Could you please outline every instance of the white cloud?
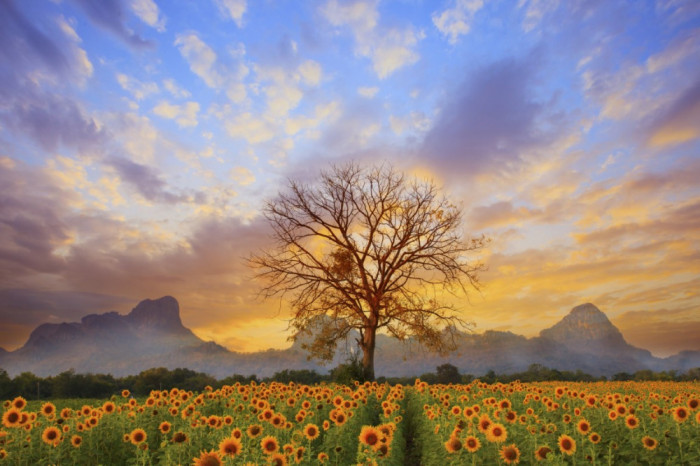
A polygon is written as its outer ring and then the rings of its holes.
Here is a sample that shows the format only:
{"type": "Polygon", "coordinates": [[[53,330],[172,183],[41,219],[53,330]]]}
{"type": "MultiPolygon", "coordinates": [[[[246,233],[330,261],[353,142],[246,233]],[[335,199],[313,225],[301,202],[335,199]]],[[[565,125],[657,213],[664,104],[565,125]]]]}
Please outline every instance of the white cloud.
{"type": "Polygon", "coordinates": [[[255,182],[256,179],[252,171],[247,168],[241,166],[237,166],[230,170],[230,177],[237,183],[241,186],[247,186],[255,182]]]}
{"type": "Polygon", "coordinates": [[[289,118],[285,121],[285,131],[289,136],[294,135],[302,131],[316,128],[323,123],[329,123],[335,121],[340,115],[340,105],[337,101],[333,101],[326,104],[317,105],[314,110],[314,117],[301,116],[297,116],[289,118]]]}
{"type": "Polygon", "coordinates": [[[375,97],[379,90],[379,88],[377,87],[360,87],[357,91],[360,96],[371,99],[375,97]]]}
{"type": "MultiPolygon", "coordinates": [[[[206,83],[211,88],[224,91],[229,99],[235,103],[242,103],[247,97],[246,87],[243,81],[250,71],[244,63],[239,62],[236,69],[229,69],[217,63],[217,53],[194,33],[178,34],[175,43],[179,48],[181,54],[190,65],[190,69],[206,83]]],[[[245,54],[244,48],[241,57],[245,54]]]]}
{"type": "Polygon", "coordinates": [[[157,84],[153,82],[142,82],[134,78],[121,73],[117,73],[116,77],[119,84],[123,89],[131,93],[134,98],[138,101],[142,100],[148,96],[159,92],[159,88],[157,84]]]}
{"type": "Polygon", "coordinates": [[[558,8],[559,4],[559,0],[520,0],[518,4],[518,8],[522,8],[526,3],[527,6],[524,19],[523,20],[522,27],[525,32],[529,32],[537,27],[545,16],[558,8]]]}
{"type": "Polygon", "coordinates": [[[192,127],[198,125],[197,115],[200,109],[199,103],[191,101],[181,105],[175,105],[171,104],[166,101],[162,101],[152,110],[155,114],[168,119],[174,119],[179,127],[192,127]]]}
{"type": "Polygon", "coordinates": [[[387,77],[395,71],[402,67],[416,63],[420,57],[412,48],[424,37],[422,33],[416,33],[411,30],[404,30],[402,31],[394,29],[383,35],[369,53],[373,64],[373,68],[379,78],[383,79],[387,77]]]}
{"type": "Polygon", "coordinates": [[[433,23],[442,34],[447,37],[450,44],[455,44],[461,35],[469,34],[474,16],[483,6],[483,0],[457,0],[453,8],[449,8],[439,13],[435,12],[431,16],[433,23]]]}
{"type": "Polygon", "coordinates": [[[410,27],[403,29],[394,28],[386,30],[378,27],[379,14],[377,10],[377,1],[357,1],[349,3],[341,3],[337,0],[329,0],[321,9],[321,14],[335,27],[349,27],[354,37],[356,55],[370,58],[375,72],[380,79],[384,79],[400,68],[417,62],[420,57],[417,52],[413,49],[424,36],[423,32],[416,32],[410,27]]]}
{"type": "Polygon", "coordinates": [[[302,81],[306,84],[312,86],[316,86],[320,83],[322,76],[322,71],[321,67],[319,63],[312,60],[307,60],[298,67],[298,71],[301,76],[302,81]]]}
{"type": "Polygon", "coordinates": [[[174,96],[172,97],[181,98],[187,98],[191,96],[191,93],[185,89],[183,89],[177,85],[173,79],[164,79],[163,84],[164,88],[174,96]]]}
{"type": "Polygon", "coordinates": [[[62,32],[68,37],[75,42],[80,42],[82,41],[73,27],[66,18],[61,15],[57,18],[57,23],[62,32]]]}
{"type": "Polygon", "coordinates": [[[274,127],[271,123],[264,119],[258,117],[249,112],[245,112],[236,116],[236,117],[226,123],[226,128],[228,133],[231,137],[244,139],[251,144],[255,144],[271,140],[275,135],[274,127]]]}
{"type": "Polygon", "coordinates": [[[157,4],[152,0],[131,0],[131,8],[135,15],[141,19],[145,23],[154,28],[160,32],[165,32],[165,20],[160,13],[157,4]]]}
{"type": "Polygon", "coordinates": [[[349,25],[356,35],[368,34],[372,32],[377,25],[379,17],[376,1],[359,1],[342,3],[336,0],[331,0],[322,7],[322,13],[331,24],[335,26],[349,25]]]}
{"type": "Polygon", "coordinates": [[[65,36],[70,39],[71,43],[68,48],[67,53],[72,56],[73,61],[74,61],[77,80],[79,85],[83,85],[89,77],[91,77],[94,71],[93,65],[89,59],[86,51],[77,45],[82,42],[82,40],[77,33],[73,26],[73,21],[68,21],[64,16],[59,16],[57,19],[57,24],[65,36]]]}
{"type": "Polygon", "coordinates": [[[245,13],[247,8],[247,4],[246,0],[217,0],[217,4],[224,15],[231,18],[236,24],[240,29],[243,25],[243,16],[245,13]]]}
{"type": "Polygon", "coordinates": [[[431,120],[422,112],[418,112],[414,111],[404,117],[399,117],[392,115],[389,118],[391,128],[395,134],[400,135],[407,131],[426,132],[431,126],[431,120]]]}
{"type": "Polygon", "coordinates": [[[210,88],[218,88],[222,87],[224,79],[220,73],[214,69],[217,59],[216,53],[194,33],[189,33],[185,34],[178,34],[174,45],[178,46],[181,54],[189,63],[191,71],[201,78],[210,88]]]}

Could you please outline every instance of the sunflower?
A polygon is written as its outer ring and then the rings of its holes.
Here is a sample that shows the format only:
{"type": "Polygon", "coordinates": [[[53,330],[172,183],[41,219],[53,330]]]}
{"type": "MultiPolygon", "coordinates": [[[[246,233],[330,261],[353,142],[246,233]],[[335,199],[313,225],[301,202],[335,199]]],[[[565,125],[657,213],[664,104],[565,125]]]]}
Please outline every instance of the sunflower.
{"type": "Polygon", "coordinates": [[[201,451],[199,458],[193,458],[194,466],[219,466],[223,464],[217,452],[212,450],[210,451],[201,451]]]}
{"type": "Polygon", "coordinates": [[[130,396],[130,391],[128,389],[124,389],[123,391],[122,389],[121,395],[122,397],[127,398],[130,396]]]}
{"type": "Polygon", "coordinates": [[[591,427],[589,422],[585,419],[581,419],[577,424],[577,429],[579,433],[583,435],[587,435],[590,431],[591,427]]]}
{"type": "Polygon", "coordinates": [[[486,437],[488,441],[493,442],[504,442],[507,437],[507,432],[506,428],[502,424],[498,423],[491,424],[486,432],[486,437]]]}
{"type": "Polygon", "coordinates": [[[15,398],[14,398],[11,403],[12,407],[18,409],[16,410],[21,410],[25,408],[27,404],[27,400],[20,396],[19,396],[15,398]]]}
{"type": "Polygon", "coordinates": [[[142,443],[147,439],[147,435],[145,431],[144,430],[140,428],[135,428],[129,435],[129,439],[132,444],[137,445],[141,444],[142,443]]]}
{"type": "Polygon", "coordinates": [[[477,437],[471,436],[467,436],[464,440],[464,447],[468,452],[473,453],[477,451],[478,451],[481,446],[481,442],[480,441],[477,437]]]}
{"type": "Polygon", "coordinates": [[[78,435],[73,435],[71,438],[71,445],[76,448],[79,448],[82,443],[82,437],[78,435]]]}
{"type": "Polygon", "coordinates": [[[279,445],[276,438],[272,436],[267,436],[262,439],[260,443],[262,450],[266,454],[273,454],[279,450],[279,445]]]}
{"type": "Polygon", "coordinates": [[[639,425],[639,421],[637,417],[633,414],[631,414],[626,417],[625,422],[626,426],[630,429],[634,429],[638,427],[639,425]]]}
{"type": "Polygon", "coordinates": [[[160,423],[159,427],[159,431],[164,434],[170,432],[170,431],[172,427],[171,423],[167,421],[164,421],[160,423]]]}
{"type": "Polygon", "coordinates": [[[301,446],[299,446],[293,451],[293,455],[294,459],[297,464],[301,462],[303,460],[305,449],[305,447],[301,446]]]}
{"type": "Polygon", "coordinates": [[[21,426],[22,414],[20,410],[14,407],[13,407],[4,412],[2,419],[2,425],[9,428],[21,426]]]}
{"type": "Polygon", "coordinates": [[[5,449],[0,449],[0,460],[5,459],[7,457],[7,453],[5,449]]]}
{"type": "Polygon", "coordinates": [[[679,406],[673,410],[673,417],[676,422],[679,423],[685,422],[689,415],[688,411],[685,407],[679,406]]]}
{"type": "Polygon", "coordinates": [[[601,438],[599,434],[595,432],[591,432],[588,438],[592,443],[597,444],[601,441],[601,438]]]}
{"type": "Polygon", "coordinates": [[[538,461],[542,461],[546,460],[547,456],[552,450],[547,446],[540,446],[535,450],[534,455],[536,460],[538,461]]]}
{"type": "Polygon", "coordinates": [[[42,434],[42,440],[46,443],[55,447],[61,442],[61,432],[58,428],[54,426],[50,426],[45,429],[42,434]]]}
{"type": "Polygon", "coordinates": [[[344,412],[341,411],[336,414],[334,421],[336,425],[341,426],[347,421],[347,417],[344,412]]]}
{"type": "Polygon", "coordinates": [[[692,398],[687,401],[687,405],[689,409],[693,410],[697,409],[700,405],[700,400],[696,398],[692,398]]]}
{"type": "Polygon", "coordinates": [[[50,402],[47,402],[42,405],[40,410],[41,414],[45,416],[46,417],[50,417],[56,414],[56,408],[54,404],[50,402]]]}
{"type": "Polygon", "coordinates": [[[372,426],[363,426],[360,433],[359,437],[359,441],[364,444],[376,449],[380,441],[381,435],[379,430],[372,426]]]}
{"type": "Polygon", "coordinates": [[[188,437],[186,433],[181,431],[179,431],[174,433],[172,439],[170,440],[174,443],[184,443],[188,441],[188,437]]]}
{"type": "Polygon", "coordinates": [[[503,446],[500,450],[500,456],[506,464],[515,464],[519,463],[520,456],[520,452],[515,444],[512,444],[508,446],[503,446]]]}
{"type": "Polygon", "coordinates": [[[318,426],[312,423],[310,423],[305,426],[303,430],[304,434],[308,440],[313,440],[319,437],[320,433],[318,426]]]}
{"type": "Polygon", "coordinates": [[[564,434],[558,438],[558,445],[561,452],[568,455],[573,455],[576,450],[576,443],[574,439],[569,436],[564,434]]]}
{"type": "Polygon", "coordinates": [[[253,424],[248,427],[246,433],[247,431],[247,435],[251,438],[255,438],[259,436],[262,432],[262,428],[261,426],[257,424],[253,424]]]}
{"type": "Polygon", "coordinates": [[[642,440],[642,444],[645,449],[650,450],[650,451],[655,449],[658,445],[658,441],[655,439],[649,436],[645,436],[640,440],[642,440]]]}
{"type": "Polygon", "coordinates": [[[329,458],[326,452],[320,452],[317,457],[318,461],[322,464],[326,462],[329,458]]]}
{"type": "Polygon", "coordinates": [[[268,463],[271,465],[276,466],[286,466],[289,464],[286,456],[280,453],[275,453],[271,455],[270,455],[268,459],[268,463]]]}
{"type": "Polygon", "coordinates": [[[116,410],[116,406],[113,402],[109,401],[108,401],[103,404],[102,408],[104,412],[109,414],[114,412],[116,410]]]}
{"type": "Polygon", "coordinates": [[[478,428],[482,433],[486,433],[488,429],[492,422],[488,415],[489,414],[483,414],[479,417],[478,424],[478,428]]]}
{"type": "Polygon", "coordinates": [[[225,456],[234,457],[242,452],[242,445],[239,439],[232,437],[221,440],[219,444],[219,452],[224,458],[225,456]]]}
{"type": "Polygon", "coordinates": [[[448,453],[453,453],[458,451],[462,449],[462,443],[457,437],[453,436],[452,436],[444,443],[445,449],[446,449],[448,453]]]}

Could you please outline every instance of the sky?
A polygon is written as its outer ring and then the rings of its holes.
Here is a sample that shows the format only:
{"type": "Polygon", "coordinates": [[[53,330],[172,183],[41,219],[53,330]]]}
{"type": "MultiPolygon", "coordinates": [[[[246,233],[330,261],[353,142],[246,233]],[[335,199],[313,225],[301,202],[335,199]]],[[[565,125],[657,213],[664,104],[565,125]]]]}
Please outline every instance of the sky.
{"type": "Polygon", "coordinates": [[[462,299],[464,317],[475,324],[475,331],[500,330],[531,336],[561,320],[574,306],[591,301],[606,313],[630,343],[663,356],[700,347],[700,3],[694,0],[623,1],[495,0],[295,1],[287,0],[1,0],[0,15],[0,347],[18,349],[39,323],[79,321],[86,314],[116,310],[125,314],[143,299],[171,295],[179,300],[183,323],[201,337],[240,352],[286,347],[288,305],[278,299],[263,300],[245,258],[269,245],[269,230],[260,209],[293,179],[312,179],[333,164],[386,162],[409,175],[434,181],[464,212],[464,235],[485,235],[493,239],[484,253],[483,289],[462,299]]]}

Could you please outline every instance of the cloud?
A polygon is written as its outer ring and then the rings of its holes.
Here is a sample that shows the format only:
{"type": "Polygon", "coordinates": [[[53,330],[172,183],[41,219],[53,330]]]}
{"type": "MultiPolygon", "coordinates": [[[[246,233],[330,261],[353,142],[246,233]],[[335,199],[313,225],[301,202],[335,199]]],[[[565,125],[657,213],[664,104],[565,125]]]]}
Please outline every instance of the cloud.
{"type": "Polygon", "coordinates": [[[232,120],[228,121],[225,125],[227,132],[231,137],[244,139],[250,144],[255,144],[271,140],[275,135],[274,127],[270,122],[256,116],[249,112],[245,112],[235,116],[232,120]]]}
{"type": "MultiPolygon", "coordinates": [[[[72,0],[82,8],[92,22],[97,26],[109,32],[121,40],[128,45],[135,48],[148,48],[153,47],[154,43],[143,38],[129,29],[126,25],[126,14],[122,0],[72,0]]],[[[138,10],[139,17],[143,20],[142,14],[148,15],[148,8],[138,10]]],[[[150,2],[137,2],[132,3],[132,5],[138,5],[140,9],[142,5],[150,2]]]]}
{"type": "Polygon", "coordinates": [[[171,104],[166,101],[161,101],[153,110],[154,113],[164,118],[175,119],[176,123],[181,127],[193,127],[198,125],[197,114],[200,108],[199,104],[196,102],[187,102],[182,105],[175,105],[171,104]]]}
{"type": "Polygon", "coordinates": [[[506,60],[495,63],[476,71],[459,87],[447,95],[445,105],[426,136],[421,151],[425,160],[430,160],[450,173],[471,176],[488,171],[495,173],[506,173],[521,163],[523,154],[530,149],[553,142],[562,128],[564,121],[552,122],[554,128],[544,129],[542,124],[548,117],[549,108],[535,99],[531,88],[535,78],[536,60],[526,60],[506,60]]]}
{"type": "MultiPolygon", "coordinates": [[[[53,93],[44,93],[30,85],[22,89],[15,89],[16,93],[7,97],[8,110],[0,114],[0,120],[14,131],[24,134],[42,148],[48,151],[56,151],[60,146],[75,148],[82,150],[92,150],[101,151],[101,145],[109,138],[106,130],[100,127],[94,119],[84,113],[77,102],[53,93]]],[[[0,96],[5,97],[4,92],[0,90],[0,96]]]]}
{"type": "Polygon", "coordinates": [[[700,76],[696,83],[680,95],[669,107],[663,116],[657,120],[650,130],[651,135],[649,136],[648,144],[653,147],[663,147],[672,146],[694,140],[700,138],[700,76]]]}
{"type": "Polygon", "coordinates": [[[185,34],[179,34],[176,39],[175,44],[179,48],[180,52],[190,65],[190,69],[206,83],[208,87],[215,88],[222,87],[224,78],[218,71],[214,69],[217,58],[216,53],[194,33],[189,33],[185,34]]]}
{"type": "Polygon", "coordinates": [[[322,70],[321,66],[318,62],[311,60],[307,60],[298,66],[298,72],[301,77],[301,81],[305,84],[311,86],[317,86],[321,82],[322,74],[322,70]]]}
{"type": "Polygon", "coordinates": [[[379,87],[360,87],[357,91],[359,95],[365,98],[369,99],[374,98],[379,91],[379,87]]]}
{"type": "Polygon", "coordinates": [[[547,15],[555,11],[559,5],[559,0],[520,0],[517,7],[522,8],[527,5],[524,18],[522,24],[522,28],[524,32],[530,32],[538,26],[547,15]]]}
{"type": "Polygon", "coordinates": [[[133,12],[137,16],[145,23],[154,28],[159,32],[164,32],[166,20],[160,14],[157,4],[152,0],[131,0],[130,5],[133,12]]]}
{"type": "Polygon", "coordinates": [[[529,208],[524,206],[516,207],[509,201],[500,201],[489,205],[475,207],[469,214],[468,224],[476,230],[480,231],[489,228],[506,226],[511,227],[518,226],[542,214],[539,210],[529,208]]]}
{"type": "MultiPolygon", "coordinates": [[[[614,323],[621,329],[626,340],[632,344],[649,350],[657,356],[666,357],[677,353],[680,349],[700,351],[700,344],[697,337],[700,332],[700,319],[698,319],[695,307],[676,309],[641,310],[626,312],[614,319],[614,323]]],[[[684,283],[684,289],[692,289],[693,284],[684,283]]],[[[696,282],[693,286],[697,287],[700,284],[696,282]]]]}
{"type": "Polygon", "coordinates": [[[335,27],[349,27],[354,37],[356,54],[370,59],[375,72],[380,79],[386,78],[399,69],[417,62],[421,56],[413,49],[424,37],[424,33],[415,31],[411,27],[403,29],[393,28],[378,28],[379,15],[376,1],[358,1],[342,3],[337,0],[330,0],[321,7],[321,14],[335,27]]]}
{"type": "Polygon", "coordinates": [[[442,35],[448,37],[448,42],[453,45],[457,43],[460,36],[468,34],[470,31],[472,22],[476,13],[483,7],[483,0],[455,0],[454,7],[443,10],[441,13],[435,12],[431,15],[432,22],[442,35]]]}
{"type": "Polygon", "coordinates": [[[3,163],[0,169],[0,184],[3,188],[0,192],[0,281],[4,286],[21,283],[22,279],[28,275],[60,272],[64,266],[64,259],[55,253],[55,249],[71,241],[72,235],[70,226],[66,220],[68,213],[67,206],[78,198],[78,194],[58,188],[49,176],[40,170],[34,169],[19,161],[12,161],[12,163],[3,163]]]}
{"type": "Polygon", "coordinates": [[[3,75],[4,89],[23,86],[26,78],[31,76],[33,82],[41,81],[58,82],[65,80],[82,84],[92,75],[93,67],[87,56],[86,52],[77,45],[81,40],[75,30],[64,17],[60,17],[47,27],[40,29],[34,26],[17,7],[13,0],[0,2],[0,64],[3,75]],[[54,28],[58,28],[61,34],[56,34],[54,28]]]}
{"type": "Polygon", "coordinates": [[[221,12],[227,17],[232,19],[240,29],[243,27],[243,17],[246,11],[247,7],[247,0],[215,0],[221,12]]]}
{"type": "Polygon", "coordinates": [[[157,84],[153,82],[144,83],[133,77],[128,76],[122,73],[116,73],[117,81],[123,89],[131,93],[134,98],[138,101],[142,100],[152,94],[156,94],[160,92],[160,90],[157,84]]]}
{"type": "Polygon", "coordinates": [[[235,103],[243,103],[248,95],[243,81],[249,72],[248,68],[240,61],[234,69],[230,69],[218,63],[216,52],[203,41],[196,33],[191,32],[184,34],[180,34],[176,37],[175,44],[179,49],[181,54],[189,64],[191,71],[201,78],[209,87],[219,91],[223,90],[231,101],[235,103]]]}
{"type": "Polygon", "coordinates": [[[247,186],[255,182],[255,177],[252,171],[246,168],[241,166],[237,166],[230,170],[230,176],[235,182],[241,186],[247,186]]]}
{"type": "Polygon", "coordinates": [[[168,190],[168,186],[159,173],[154,169],[145,165],[140,164],[124,158],[116,157],[112,157],[107,163],[117,171],[123,181],[134,187],[139,194],[149,201],[170,204],[174,204],[188,201],[190,197],[183,194],[175,194],[168,190]]]}
{"type": "Polygon", "coordinates": [[[173,97],[180,98],[187,98],[191,97],[191,93],[188,90],[180,88],[173,79],[163,79],[163,85],[166,90],[171,93],[173,97]]]}

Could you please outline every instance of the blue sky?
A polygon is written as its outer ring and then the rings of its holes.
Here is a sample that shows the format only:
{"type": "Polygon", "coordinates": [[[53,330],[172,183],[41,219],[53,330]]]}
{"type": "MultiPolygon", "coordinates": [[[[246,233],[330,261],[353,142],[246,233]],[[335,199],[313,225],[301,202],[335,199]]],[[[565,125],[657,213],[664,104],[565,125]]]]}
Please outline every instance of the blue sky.
{"type": "Polygon", "coordinates": [[[0,255],[0,347],[19,347],[38,323],[76,320],[86,313],[115,309],[126,312],[141,299],[171,294],[180,301],[184,323],[204,338],[215,340],[237,351],[284,346],[284,304],[259,301],[243,258],[266,244],[266,226],[259,213],[264,200],[276,195],[288,177],[311,179],[330,163],[388,161],[407,173],[436,180],[464,208],[466,232],[494,238],[486,255],[485,289],[463,308],[478,330],[500,329],[533,336],[585,301],[596,303],[632,343],[664,356],[683,349],[700,349],[700,187],[700,6],[694,1],[387,1],[277,1],[213,0],[170,2],[147,0],[10,0],[0,3],[0,255]]]}

